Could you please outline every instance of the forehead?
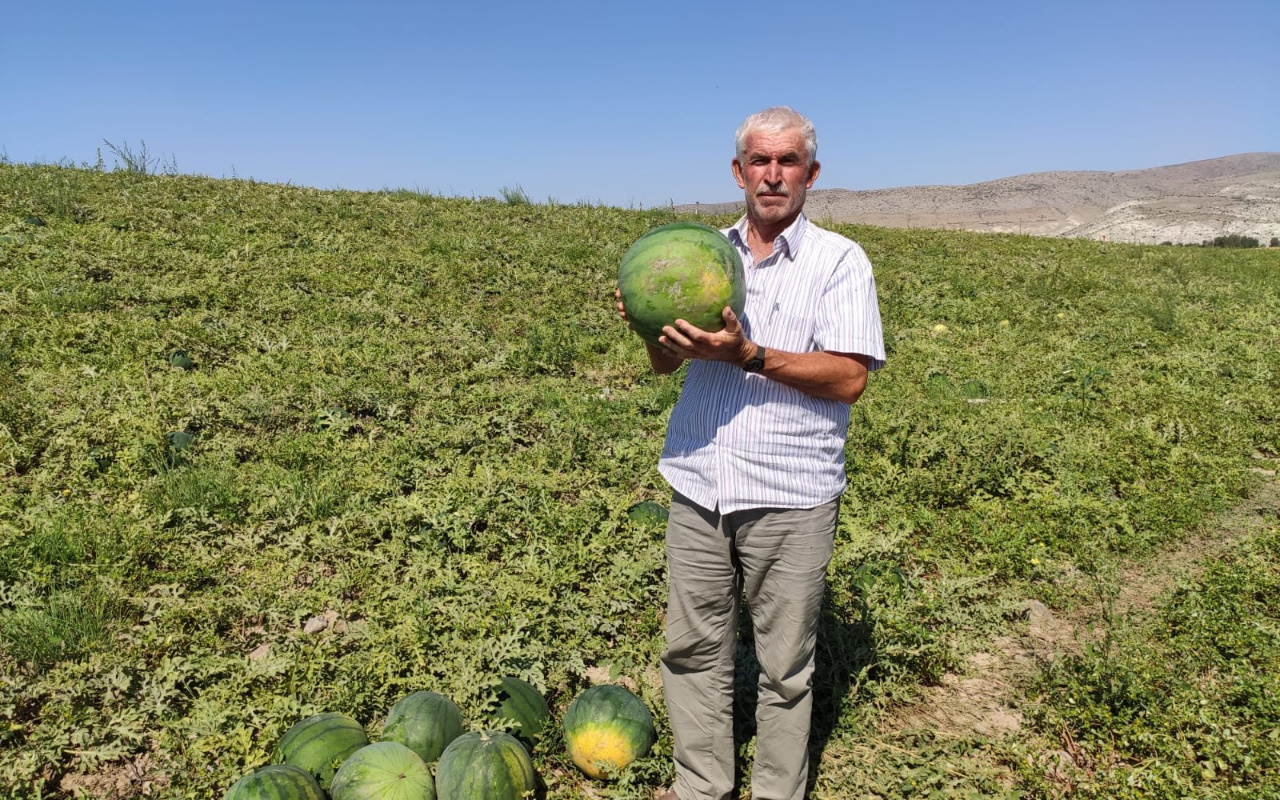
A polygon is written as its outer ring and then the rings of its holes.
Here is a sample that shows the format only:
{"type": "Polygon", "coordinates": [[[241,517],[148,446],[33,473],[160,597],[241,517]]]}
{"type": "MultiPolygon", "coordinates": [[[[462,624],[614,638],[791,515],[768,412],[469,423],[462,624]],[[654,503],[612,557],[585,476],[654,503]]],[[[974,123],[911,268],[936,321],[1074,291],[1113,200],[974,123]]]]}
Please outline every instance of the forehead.
{"type": "Polygon", "coordinates": [[[791,128],[780,132],[752,131],[747,135],[744,144],[745,154],[750,155],[779,156],[792,153],[807,155],[804,137],[799,128],[791,128]]]}

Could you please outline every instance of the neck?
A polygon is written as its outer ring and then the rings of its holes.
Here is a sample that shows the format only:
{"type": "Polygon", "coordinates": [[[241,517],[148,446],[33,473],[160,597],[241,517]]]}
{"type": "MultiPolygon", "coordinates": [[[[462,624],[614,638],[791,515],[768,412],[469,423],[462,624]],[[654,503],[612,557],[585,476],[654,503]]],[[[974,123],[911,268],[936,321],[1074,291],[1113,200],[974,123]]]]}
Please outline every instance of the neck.
{"type": "Polygon", "coordinates": [[[760,220],[748,213],[748,243],[772,246],[773,241],[795,221],[801,212],[797,211],[796,213],[782,220],[775,222],[766,222],[760,220]]]}

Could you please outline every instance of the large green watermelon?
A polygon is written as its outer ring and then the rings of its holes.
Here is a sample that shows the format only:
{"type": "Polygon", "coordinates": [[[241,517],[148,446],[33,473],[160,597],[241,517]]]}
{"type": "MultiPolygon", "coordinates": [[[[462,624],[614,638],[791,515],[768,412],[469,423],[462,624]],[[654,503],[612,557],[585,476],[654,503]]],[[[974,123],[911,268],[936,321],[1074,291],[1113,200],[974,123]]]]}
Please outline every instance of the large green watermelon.
{"type": "Polygon", "coordinates": [[[485,731],[464,734],[454,741],[441,756],[437,771],[437,792],[439,800],[521,800],[532,796],[536,789],[536,774],[530,757],[524,746],[512,735],[499,731],[485,731]]]}
{"type": "Polygon", "coordinates": [[[463,719],[459,707],[449,698],[431,691],[417,691],[399,700],[388,713],[381,737],[382,741],[395,741],[407,746],[427,763],[435,762],[447,746],[463,732],[463,719]]]}
{"type": "Polygon", "coordinates": [[[224,796],[224,800],[326,800],[326,794],[311,774],[301,768],[290,765],[271,765],[260,768],[243,777],[230,787],[224,796]]]}
{"type": "Polygon", "coordinates": [[[568,752],[575,764],[589,777],[606,780],[614,778],[633,761],[646,756],[657,738],[651,712],[640,699],[623,687],[612,685],[597,685],[587,689],[574,700],[565,714],[563,725],[568,752]]]}
{"type": "Polygon", "coordinates": [[[337,768],[347,756],[368,744],[368,739],[362,726],[355,720],[338,713],[327,712],[312,716],[294,725],[280,740],[276,747],[274,761],[299,767],[314,775],[322,787],[328,789],[337,768]]]}
{"type": "Polygon", "coordinates": [[[656,345],[664,327],[681,318],[704,330],[715,332],[723,328],[722,310],[726,305],[741,316],[746,296],[744,269],[740,256],[726,237],[715,229],[694,222],[677,222],[661,226],[641,236],[626,252],[620,265],[618,284],[625,312],[632,327],[645,341],[656,345]]]}
{"type": "Polygon", "coordinates": [[[511,731],[531,752],[550,720],[550,710],[542,694],[531,684],[519,678],[509,676],[501,678],[498,696],[498,705],[489,713],[489,718],[495,725],[504,720],[515,724],[511,731]]]}
{"type": "Polygon", "coordinates": [[[335,774],[330,790],[331,800],[436,800],[435,788],[428,766],[414,751],[397,742],[383,741],[361,748],[349,756],[335,774]]]}

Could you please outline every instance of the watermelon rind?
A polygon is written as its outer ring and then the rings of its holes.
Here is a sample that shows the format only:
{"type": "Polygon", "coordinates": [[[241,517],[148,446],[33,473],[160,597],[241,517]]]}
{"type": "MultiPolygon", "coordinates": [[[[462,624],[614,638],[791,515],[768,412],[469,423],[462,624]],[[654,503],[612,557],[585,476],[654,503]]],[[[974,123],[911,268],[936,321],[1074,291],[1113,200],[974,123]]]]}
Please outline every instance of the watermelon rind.
{"type": "Polygon", "coordinates": [[[335,774],[330,790],[331,800],[436,800],[435,786],[427,764],[411,749],[397,742],[383,741],[361,748],[349,756],[335,774]]]}
{"type": "Polygon", "coordinates": [[[436,775],[437,800],[521,800],[532,796],[537,788],[537,776],[531,759],[523,744],[515,737],[503,731],[480,731],[465,734],[454,740],[441,756],[436,775]]]}
{"type": "Polygon", "coordinates": [[[290,765],[271,765],[262,767],[243,777],[230,787],[222,800],[326,800],[326,794],[314,777],[304,769],[290,765]]]}
{"type": "Polygon", "coordinates": [[[506,676],[499,680],[497,705],[489,714],[490,721],[495,729],[501,725],[510,725],[509,732],[522,742],[531,752],[551,720],[550,710],[545,699],[535,686],[524,680],[513,676],[506,676]]]}
{"type": "Polygon", "coordinates": [[[664,326],[673,324],[676,319],[684,319],[702,330],[714,332],[724,328],[722,313],[726,305],[741,317],[746,297],[745,275],[741,258],[733,244],[718,230],[694,222],[675,222],[658,227],[641,236],[625,253],[619,268],[618,287],[627,318],[633,330],[646,342],[657,345],[664,326]]]}
{"type": "Polygon", "coordinates": [[[623,687],[614,685],[597,685],[586,689],[571,704],[563,720],[566,747],[572,760],[589,777],[599,780],[613,780],[632,762],[647,755],[656,740],[656,733],[651,712],[641,700],[623,687]]]}
{"type": "Polygon", "coordinates": [[[447,746],[463,732],[464,724],[461,710],[452,700],[438,693],[424,690],[415,692],[400,699],[391,709],[384,724],[381,740],[399,742],[412,750],[428,764],[436,761],[447,746]]]}
{"type": "Polygon", "coordinates": [[[327,790],[339,765],[351,754],[369,743],[363,727],[355,720],[339,713],[325,712],[307,718],[293,726],[280,740],[275,749],[273,761],[300,767],[314,776],[322,788],[327,790]]]}

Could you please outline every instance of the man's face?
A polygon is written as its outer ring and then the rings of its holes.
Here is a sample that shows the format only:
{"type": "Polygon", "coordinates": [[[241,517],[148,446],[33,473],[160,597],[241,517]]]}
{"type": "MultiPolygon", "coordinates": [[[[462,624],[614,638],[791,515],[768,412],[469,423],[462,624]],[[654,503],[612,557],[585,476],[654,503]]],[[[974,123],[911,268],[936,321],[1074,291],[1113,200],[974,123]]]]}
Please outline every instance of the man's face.
{"type": "Polygon", "coordinates": [[[754,219],[766,224],[789,223],[802,209],[807,191],[817,178],[820,167],[819,163],[808,164],[804,137],[797,127],[779,133],[753,132],[746,137],[744,155],[732,161],[733,172],[739,186],[744,189],[749,215],[754,219]]]}

